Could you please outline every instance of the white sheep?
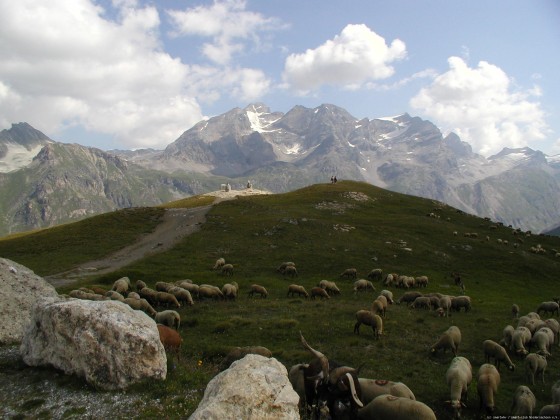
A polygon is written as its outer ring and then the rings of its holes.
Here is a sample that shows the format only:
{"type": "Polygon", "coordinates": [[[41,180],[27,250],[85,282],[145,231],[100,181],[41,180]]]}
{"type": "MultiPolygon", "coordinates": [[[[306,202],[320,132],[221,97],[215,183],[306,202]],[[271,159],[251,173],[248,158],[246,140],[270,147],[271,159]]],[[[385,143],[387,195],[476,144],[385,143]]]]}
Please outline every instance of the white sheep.
{"type": "Polygon", "coordinates": [[[485,340],[482,345],[484,354],[487,363],[490,363],[492,358],[493,358],[497,369],[499,370],[500,364],[503,362],[510,371],[514,371],[515,366],[512,362],[505,348],[499,344],[492,340],[485,340]]]}
{"type": "Polygon", "coordinates": [[[141,298],[139,294],[136,292],[129,292],[127,296],[129,298],[139,299],[141,298]]]}
{"type": "Polygon", "coordinates": [[[304,286],[295,284],[291,284],[288,288],[287,296],[290,297],[294,297],[295,294],[299,295],[297,296],[300,297],[302,296],[308,299],[309,295],[304,286]]]}
{"type": "Polygon", "coordinates": [[[112,291],[107,291],[104,296],[105,296],[112,300],[117,300],[121,302],[124,302],[125,299],[123,295],[118,292],[111,290],[112,291]]]}
{"type": "Polygon", "coordinates": [[[424,295],[420,292],[416,291],[407,291],[409,292],[405,292],[397,301],[397,304],[405,303],[408,304],[412,303],[416,298],[424,295]]]}
{"type": "Polygon", "coordinates": [[[234,268],[232,264],[224,264],[221,268],[221,274],[228,277],[231,276],[233,276],[234,272],[234,268]]]}
{"type": "Polygon", "coordinates": [[[449,349],[453,352],[454,356],[457,356],[459,346],[461,342],[462,338],[460,329],[456,326],[451,326],[441,334],[438,340],[431,348],[431,353],[434,354],[441,349],[445,353],[449,349]]]}
{"type": "Polygon", "coordinates": [[[114,282],[113,286],[111,290],[115,291],[119,293],[124,296],[126,296],[128,292],[131,287],[131,283],[129,278],[127,277],[122,277],[114,282]]]}
{"type": "Polygon", "coordinates": [[[222,286],[222,290],[221,290],[223,294],[226,299],[231,299],[233,300],[237,298],[238,290],[239,292],[239,287],[237,282],[233,282],[231,283],[227,283],[222,286]]]}
{"type": "Polygon", "coordinates": [[[551,301],[541,302],[536,311],[539,316],[542,311],[545,315],[550,312],[551,316],[552,315],[556,314],[556,316],[559,316],[559,305],[557,302],[551,301]]]}
{"type": "Polygon", "coordinates": [[[374,292],[376,290],[372,282],[365,279],[358,279],[354,284],[353,290],[355,294],[356,292],[366,291],[370,289],[374,292]]]}
{"type": "Polygon", "coordinates": [[[500,374],[494,365],[486,363],[480,366],[477,377],[477,391],[480,401],[479,408],[484,409],[488,415],[492,415],[495,409],[495,404],[494,399],[496,394],[497,394],[500,383],[500,374]]]}
{"type": "Polygon", "coordinates": [[[549,318],[549,319],[544,320],[546,326],[552,330],[554,334],[555,338],[554,342],[560,345],[560,324],[557,320],[553,318],[549,318]]]}
{"type": "Polygon", "coordinates": [[[445,316],[450,316],[451,304],[451,296],[445,295],[443,295],[440,299],[440,307],[444,312],[445,316]]]}
{"type": "Polygon", "coordinates": [[[368,273],[367,278],[373,280],[373,281],[382,279],[383,273],[382,269],[378,268],[374,268],[376,269],[373,269],[368,273]]]}
{"type": "Polygon", "coordinates": [[[472,380],[472,367],[469,360],[461,356],[457,356],[452,361],[446,373],[446,381],[450,391],[450,400],[449,402],[454,412],[454,417],[460,417],[460,411],[463,406],[465,406],[464,401],[467,401],[467,396],[468,388],[472,380]]]}
{"type": "Polygon", "coordinates": [[[339,277],[342,278],[357,278],[357,269],[355,268],[348,268],[341,273],[339,277]]]}
{"type": "Polygon", "coordinates": [[[222,268],[225,264],[225,260],[222,256],[222,258],[218,258],[215,263],[213,267],[213,270],[217,270],[222,268]]]}
{"type": "Polygon", "coordinates": [[[386,297],[388,303],[391,305],[394,303],[393,294],[391,291],[383,289],[380,293],[380,294],[386,297]]]}
{"type": "Polygon", "coordinates": [[[146,299],[140,298],[142,299],[126,298],[123,303],[125,303],[129,305],[132,309],[136,310],[140,310],[146,313],[150,316],[153,317],[157,314],[155,310],[146,299]]]}
{"type": "Polygon", "coordinates": [[[501,342],[500,340],[500,345],[504,346],[506,348],[510,348],[514,331],[515,331],[514,327],[512,325],[508,325],[504,328],[503,332],[503,336],[501,342]]]}
{"type": "Polygon", "coordinates": [[[419,276],[415,278],[415,285],[418,287],[427,287],[429,282],[429,280],[428,276],[422,275],[424,276],[419,276]]]}
{"type": "Polygon", "coordinates": [[[414,309],[419,308],[425,308],[429,310],[432,308],[431,301],[430,297],[426,296],[419,296],[414,300],[410,306],[410,308],[414,309]]]}
{"type": "Polygon", "coordinates": [[[530,343],[537,349],[537,353],[547,357],[551,356],[551,349],[554,342],[554,333],[550,328],[546,327],[541,327],[532,337],[530,343]]]}
{"type": "Polygon", "coordinates": [[[404,397],[398,397],[390,395],[380,395],[364,407],[358,411],[358,419],[380,419],[403,420],[436,420],[436,416],[431,408],[422,402],[404,397]]]}
{"type": "Polygon", "coordinates": [[[284,276],[288,276],[292,278],[297,277],[298,277],[298,273],[297,268],[293,265],[289,265],[284,269],[283,274],[284,276]]]}
{"type": "Polygon", "coordinates": [[[364,405],[366,405],[378,396],[386,394],[401,397],[408,398],[412,400],[416,400],[414,393],[404,383],[385,380],[362,378],[358,378],[361,390],[361,400],[364,405]]]}
{"type": "Polygon", "coordinates": [[[260,285],[256,284],[252,284],[248,293],[251,297],[255,294],[259,294],[262,298],[267,298],[268,294],[266,288],[260,285]]]}
{"type": "Polygon", "coordinates": [[[374,334],[374,338],[379,338],[383,333],[383,323],[382,319],[379,315],[375,314],[370,311],[366,310],[358,310],[355,315],[357,321],[354,327],[354,333],[359,334],[359,329],[361,324],[371,326],[374,334]]]}
{"type": "Polygon", "coordinates": [[[511,309],[512,315],[514,318],[518,318],[519,316],[520,309],[518,305],[514,303],[513,305],[512,303],[512,307],[511,309]]]}
{"type": "Polygon", "coordinates": [[[180,315],[177,311],[171,310],[164,310],[156,313],[154,318],[155,322],[169,327],[178,330],[180,326],[181,319],[180,315]]]}
{"type": "Polygon", "coordinates": [[[545,321],[544,321],[540,319],[530,319],[529,321],[525,323],[525,327],[529,329],[531,333],[532,334],[533,334],[542,327],[546,326],[545,321]]]}
{"type": "Polygon", "coordinates": [[[547,361],[545,357],[539,354],[535,353],[531,353],[526,356],[525,362],[525,367],[527,378],[533,386],[535,383],[535,377],[539,374],[541,374],[542,381],[543,385],[545,383],[544,374],[547,367],[547,361]]]}
{"type": "Polygon", "coordinates": [[[524,356],[529,352],[524,346],[529,343],[532,336],[530,330],[527,328],[522,326],[518,326],[513,333],[510,348],[516,355],[520,356],[524,356]]]}
{"type": "Polygon", "coordinates": [[[534,410],[536,406],[536,398],[532,391],[528,387],[523,385],[519,385],[516,390],[513,399],[511,410],[511,416],[532,416],[534,410]]]}

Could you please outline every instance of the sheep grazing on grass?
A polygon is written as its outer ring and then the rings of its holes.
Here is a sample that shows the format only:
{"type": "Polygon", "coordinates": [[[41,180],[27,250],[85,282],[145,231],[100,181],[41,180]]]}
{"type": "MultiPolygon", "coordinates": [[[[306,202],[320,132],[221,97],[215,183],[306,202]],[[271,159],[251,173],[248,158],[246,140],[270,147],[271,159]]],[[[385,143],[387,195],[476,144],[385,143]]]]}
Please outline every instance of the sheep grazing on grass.
{"type": "Polygon", "coordinates": [[[362,323],[369,326],[373,329],[374,338],[378,339],[383,333],[383,323],[382,318],[378,315],[370,311],[366,310],[360,310],[355,313],[356,321],[354,328],[354,333],[359,334],[359,329],[362,323]]]}
{"type": "Polygon", "coordinates": [[[559,305],[557,302],[551,301],[546,301],[548,302],[544,302],[540,303],[536,311],[539,316],[542,311],[545,315],[549,313],[552,317],[555,313],[557,317],[558,315],[559,317],[559,305]]]}
{"type": "Polygon", "coordinates": [[[514,371],[515,366],[512,362],[505,348],[499,344],[492,340],[485,340],[482,346],[485,357],[486,363],[491,363],[492,357],[498,371],[502,361],[510,371],[514,371]]]}
{"type": "Polygon", "coordinates": [[[543,385],[545,382],[544,374],[547,367],[547,361],[545,357],[536,353],[531,353],[526,356],[525,362],[525,368],[527,379],[532,385],[535,385],[535,379],[540,373],[543,385]]]}
{"type": "Polygon", "coordinates": [[[520,309],[518,305],[514,303],[512,306],[511,311],[513,318],[517,318],[519,317],[520,309]]]}
{"type": "Polygon", "coordinates": [[[471,298],[468,296],[456,296],[451,299],[451,306],[454,311],[458,311],[459,312],[463,307],[466,313],[467,312],[471,309],[472,304],[471,302],[471,298]]]}
{"type": "Polygon", "coordinates": [[[442,309],[443,313],[446,317],[450,317],[451,303],[451,296],[445,295],[443,295],[440,299],[440,309],[442,309]]]}
{"type": "Polygon", "coordinates": [[[148,286],[146,284],[145,282],[141,280],[137,280],[135,284],[136,290],[138,291],[148,286]]]}
{"type": "Polygon", "coordinates": [[[554,342],[554,333],[550,328],[546,327],[541,327],[532,337],[530,342],[532,346],[536,348],[536,353],[547,357],[551,356],[551,352],[552,346],[554,342]]]}
{"type": "Polygon", "coordinates": [[[457,356],[459,346],[462,340],[461,330],[456,326],[451,326],[441,334],[438,340],[431,348],[431,354],[435,354],[439,350],[443,350],[444,354],[448,349],[453,352],[454,356],[457,356]]]}
{"type": "Polygon", "coordinates": [[[546,326],[552,330],[554,334],[554,343],[559,344],[560,346],[560,324],[557,320],[553,318],[549,318],[549,319],[544,320],[546,326]]]}
{"type": "Polygon", "coordinates": [[[280,264],[280,266],[275,270],[278,272],[282,274],[284,274],[285,269],[289,266],[294,266],[295,268],[295,263],[293,262],[284,262],[280,264]]]}
{"type": "Polygon", "coordinates": [[[290,278],[298,277],[298,272],[295,266],[289,265],[291,266],[288,266],[284,269],[283,274],[285,276],[292,277],[290,278]]]}
{"type": "Polygon", "coordinates": [[[135,310],[140,310],[144,312],[150,316],[153,317],[155,316],[157,312],[155,310],[146,299],[141,298],[141,299],[126,298],[123,302],[129,305],[129,306],[135,310]]]}
{"type": "Polygon", "coordinates": [[[523,326],[519,326],[513,331],[510,347],[510,351],[514,352],[517,355],[522,357],[528,354],[528,350],[524,347],[530,342],[532,335],[529,329],[523,326]]]}
{"type": "Polygon", "coordinates": [[[222,290],[221,290],[223,294],[225,299],[236,300],[239,288],[239,287],[237,282],[233,282],[231,283],[227,283],[222,286],[222,290]]]}
{"type": "Polygon", "coordinates": [[[382,269],[378,268],[374,268],[376,269],[373,269],[368,273],[367,278],[373,281],[380,280],[378,281],[382,280],[383,273],[382,269]]]}
{"type": "Polygon", "coordinates": [[[169,289],[176,286],[174,284],[167,282],[159,281],[155,283],[155,290],[158,291],[168,292],[169,289]]]}
{"type": "Polygon", "coordinates": [[[335,282],[326,280],[321,280],[318,285],[320,287],[326,290],[329,295],[336,295],[340,294],[340,291],[335,282]]]}
{"type": "Polygon", "coordinates": [[[180,324],[181,320],[180,314],[176,311],[172,310],[164,310],[166,311],[157,312],[154,317],[154,319],[157,324],[161,324],[174,329],[177,330],[180,328],[180,324]]]}
{"type": "Polygon", "coordinates": [[[268,294],[267,290],[263,286],[256,284],[252,284],[248,293],[248,295],[252,297],[253,297],[255,293],[261,296],[261,298],[267,298],[268,294]]]}
{"type": "Polygon", "coordinates": [[[146,299],[150,304],[155,305],[157,302],[157,291],[148,287],[144,287],[138,291],[138,293],[141,297],[142,298],[146,299]]]}
{"type": "Polygon", "coordinates": [[[224,300],[225,298],[222,292],[217,286],[207,285],[200,285],[199,288],[199,299],[203,299],[224,300]]]}
{"type": "Polygon", "coordinates": [[[406,292],[397,300],[397,304],[405,303],[408,304],[412,303],[418,297],[422,296],[424,295],[420,292],[414,291],[408,291],[410,292],[406,292]]]}
{"type": "Polygon", "coordinates": [[[126,296],[128,292],[131,288],[131,283],[129,278],[127,277],[122,277],[114,282],[113,286],[111,290],[115,291],[119,293],[124,296],[126,296]]]}
{"type": "Polygon", "coordinates": [[[101,287],[95,286],[90,286],[91,290],[96,294],[105,295],[105,294],[107,291],[107,289],[101,287]]]}
{"type": "Polygon", "coordinates": [[[85,292],[82,290],[73,290],[69,292],[69,296],[73,298],[76,298],[86,300],[98,301],[105,300],[109,300],[109,298],[105,296],[97,295],[99,294],[85,292]]]}
{"type": "Polygon", "coordinates": [[[215,263],[213,267],[213,270],[217,270],[222,268],[225,264],[226,263],[224,258],[222,257],[223,258],[218,258],[215,263]]]}
{"type": "Polygon", "coordinates": [[[357,277],[357,269],[355,268],[348,268],[341,273],[339,277],[342,278],[356,279],[357,277]]]}
{"type": "Polygon", "coordinates": [[[418,287],[427,287],[429,282],[429,280],[427,276],[423,275],[424,276],[419,276],[415,278],[415,285],[418,287]]]}
{"type": "Polygon", "coordinates": [[[523,385],[519,385],[516,390],[513,399],[511,409],[511,415],[518,418],[524,416],[532,416],[536,406],[536,398],[532,391],[528,387],[523,385]]]}
{"type": "Polygon", "coordinates": [[[465,406],[465,402],[467,399],[467,394],[469,386],[472,380],[472,367],[470,361],[463,357],[457,356],[452,361],[446,373],[446,383],[450,390],[450,400],[446,402],[450,403],[454,413],[454,418],[459,418],[460,416],[462,407],[465,406]]]}
{"type": "Polygon", "coordinates": [[[199,285],[195,284],[190,280],[181,280],[176,282],[175,281],[175,285],[184,289],[190,292],[191,296],[197,298],[199,297],[199,285]]]}
{"type": "Polygon", "coordinates": [[[129,292],[128,296],[126,297],[128,298],[139,299],[141,298],[139,294],[136,292],[129,292]]]}
{"type": "Polygon", "coordinates": [[[112,300],[117,300],[121,302],[124,302],[125,299],[123,295],[122,295],[118,292],[111,290],[112,291],[108,291],[103,295],[105,296],[112,300]]]}
{"type": "Polygon", "coordinates": [[[415,396],[408,386],[401,382],[396,382],[388,380],[358,378],[362,393],[361,401],[366,405],[380,395],[390,395],[407,398],[412,400],[416,400],[415,396]]]}
{"type": "Polygon", "coordinates": [[[419,296],[414,300],[410,306],[410,308],[415,309],[424,308],[430,310],[432,309],[431,301],[430,297],[426,296],[419,296]]]}
{"type": "Polygon", "coordinates": [[[372,282],[368,280],[364,279],[360,279],[355,282],[354,285],[353,289],[354,293],[371,290],[374,291],[376,290],[372,282]]]}
{"type": "Polygon", "coordinates": [[[495,408],[495,395],[497,394],[500,383],[500,374],[494,365],[486,363],[480,366],[477,377],[477,390],[480,402],[479,407],[480,410],[484,409],[487,415],[493,415],[495,408]]]}
{"type": "Polygon", "coordinates": [[[371,311],[375,313],[377,313],[383,317],[387,316],[386,315],[386,311],[388,306],[388,302],[387,298],[383,295],[380,295],[373,301],[371,311]]]}
{"type": "Polygon", "coordinates": [[[287,297],[292,297],[296,294],[300,297],[302,296],[308,299],[309,295],[304,286],[295,284],[291,284],[288,288],[287,297]]]}
{"type": "Polygon", "coordinates": [[[222,371],[230,367],[233,362],[241,359],[249,354],[254,354],[269,358],[272,357],[272,352],[268,348],[261,346],[248,346],[246,347],[235,347],[231,349],[222,361],[219,366],[219,370],[222,371]]]}
{"type": "Polygon", "coordinates": [[[234,272],[234,268],[232,264],[224,264],[221,268],[221,274],[224,276],[228,277],[233,276],[234,272]]]}
{"type": "Polygon", "coordinates": [[[511,349],[511,343],[513,338],[513,334],[515,330],[513,326],[512,325],[508,325],[504,328],[503,332],[503,336],[499,344],[506,348],[507,349],[511,349]]]}
{"type": "Polygon", "coordinates": [[[322,299],[330,299],[330,297],[327,292],[323,288],[319,287],[313,287],[310,291],[311,300],[312,299],[316,299],[314,298],[319,297],[322,299]]]}
{"type": "Polygon", "coordinates": [[[176,354],[179,360],[180,358],[180,350],[182,342],[182,339],[178,332],[171,328],[161,324],[157,324],[160,340],[163,344],[164,348],[167,352],[176,354]]]}
{"type": "Polygon", "coordinates": [[[178,286],[173,286],[168,289],[168,293],[174,295],[179,303],[184,304],[190,306],[194,305],[194,302],[192,296],[189,291],[185,289],[178,286]]]}
{"type": "Polygon", "coordinates": [[[167,307],[171,307],[180,308],[181,306],[177,299],[173,294],[166,292],[158,291],[155,298],[158,305],[164,306],[167,307]]]}
{"type": "Polygon", "coordinates": [[[412,419],[417,420],[436,420],[436,416],[431,408],[422,402],[403,397],[398,397],[390,395],[380,395],[364,407],[358,411],[358,419],[373,419],[408,420],[412,419]]]}
{"type": "Polygon", "coordinates": [[[393,294],[391,291],[387,290],[382,290],[380,293],[380,295],[382,295],[386,297],[388,304],[392,304],[391,305],[394,303],[393,294]]]}

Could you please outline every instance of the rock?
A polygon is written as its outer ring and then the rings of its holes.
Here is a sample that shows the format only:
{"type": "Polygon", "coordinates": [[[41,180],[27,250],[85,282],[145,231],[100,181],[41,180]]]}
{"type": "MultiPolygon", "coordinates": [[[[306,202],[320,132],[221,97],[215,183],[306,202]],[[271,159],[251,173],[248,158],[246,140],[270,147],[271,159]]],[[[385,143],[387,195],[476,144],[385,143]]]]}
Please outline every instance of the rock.
{"type": "Polygon", "coordinates": [[[23,336],[23,332],[31,319],[31,309],[39,297],[56,297],[58,294],[53,286],[29,269],[8,259],[0,258],[0,344],[8,344],[21,342],[23,336]]]}
{"type": "Polygon", "coordinates": [[[286,367],[273,358],[268,358],[258,355],[250,354],[241,359],[234,362],[231,367],[215,376],[209,383],[205,391],[204,396],[197,409],[191,416],[190,420],[238,418],[249,420],[299,419],[298,403],[299,397],[288,380],[286,367]]]}
{"type": "Polygon", "coordinates": [[[98,388],[106,390],[125,389],[130,385],[148,379],[165,380],[167,372],[167,359],[155,322],[143,312],[134,310],[127,305],[117,301],[94,301],[75,299],[59,300],[51,299],[40,299],[32,310],[32,320],[24,334],[20,350],[24,362],[31,366],[49,365],[59,369],[68,374],[75,374],[85,378],[87,382],[98,388]]]}

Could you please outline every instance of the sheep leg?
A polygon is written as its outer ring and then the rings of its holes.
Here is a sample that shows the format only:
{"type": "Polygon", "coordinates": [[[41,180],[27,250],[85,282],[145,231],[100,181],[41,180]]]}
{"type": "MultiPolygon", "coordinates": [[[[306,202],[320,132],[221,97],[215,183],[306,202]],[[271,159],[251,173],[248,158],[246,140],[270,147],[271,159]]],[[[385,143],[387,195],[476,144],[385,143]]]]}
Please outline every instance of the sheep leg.
{"type": "Polygon", "coordinates": [[[354,333],[358,334],[359,336],[359,329],[361,324],[358,320],[358,323],[357,321],[354,327],[354,333]]]}

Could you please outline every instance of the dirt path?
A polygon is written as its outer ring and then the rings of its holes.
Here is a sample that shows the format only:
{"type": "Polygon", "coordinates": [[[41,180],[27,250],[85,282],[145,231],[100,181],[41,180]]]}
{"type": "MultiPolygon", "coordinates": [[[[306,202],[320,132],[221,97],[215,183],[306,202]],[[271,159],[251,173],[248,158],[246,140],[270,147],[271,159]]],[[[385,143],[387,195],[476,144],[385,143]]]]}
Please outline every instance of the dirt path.
{"type": "MultiPolygon", "coordinates": [[[[206,220],[206,215],[213,205],[187,209],[167,209],[160,223],[154,231],[144,236],[134,243],[102,259],[86,262],[71,270],[45,277],[47,281],[56,287],[72,284],[79,279],[89,275],[95,275],[106,274],[128,265],[138,260],[170,249],[183,238],[199,230],[201,226],[206,220]]],[[[240,195],[250,195],[267,194],[266,191],[252,190],[233,190],[228,192],[220,191],[206,194],[216,197],[214,204],[224,200],[232,199],[240,195]]]]}

